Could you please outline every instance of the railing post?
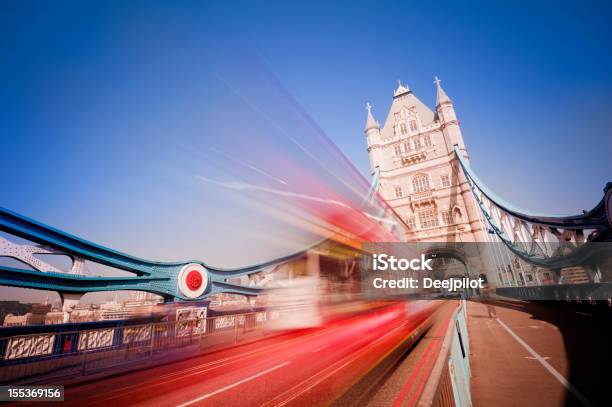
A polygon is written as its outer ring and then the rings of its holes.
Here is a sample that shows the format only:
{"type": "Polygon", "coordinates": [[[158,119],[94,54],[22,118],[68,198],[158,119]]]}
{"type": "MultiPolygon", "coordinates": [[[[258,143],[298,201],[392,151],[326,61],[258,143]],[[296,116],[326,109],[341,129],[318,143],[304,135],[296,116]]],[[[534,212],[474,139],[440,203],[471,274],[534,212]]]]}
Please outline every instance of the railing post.
{"type": "Polygon", "coordinates": [[[204,340],[205,334],[206,336],[208,326],[207,325],[207,318],[203,318],[202,321],[200,336],[199,345],[198,343],[198,348],[201,353],[202,350],[202,344],[204,340]]]}
{"type": "Polygon", "coordinates": [[[87,346],[86,348],[82,355],[81,368],[81,374],[83,377],[86,373],[86,352],[87,346]]]}
{"type": "Polygon", "coordinates": [[[191,321],[190,323],[189,321],[189,345],[192,345],[193,341],[193,333],[194,329],[195,321],[191,321]]]}
{"type": "Polygon", "coordinates": [[[234,322],[234,343],[237,343],[238,329],[238,319],[235,315],[233,316],[234,322]]]}
{"type": "Polygon", "coordinates": [[[150,327],[150,343],[149,348],[150,356],[149,354],[150,359],[153,359],[154,344],[154,340],[155,328],[154,330],[155,325],[153,322],[150,327]]]}

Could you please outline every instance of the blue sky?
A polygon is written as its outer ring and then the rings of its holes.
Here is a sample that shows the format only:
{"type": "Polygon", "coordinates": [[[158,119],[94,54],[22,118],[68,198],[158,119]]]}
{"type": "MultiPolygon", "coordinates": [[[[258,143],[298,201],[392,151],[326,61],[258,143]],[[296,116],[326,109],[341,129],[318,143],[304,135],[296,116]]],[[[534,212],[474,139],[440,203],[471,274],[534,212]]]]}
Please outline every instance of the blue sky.
{"type": "MultiPolygon", "coordinates": [[[[0,172],[3,183],[0,205],[100,243],[145,257],[164,259],[200,258],[222,266],[267,258],[288,249],[276,244],[286,233],[242,213],[234,199],[214,194],[194,181],[194,176],[210,170],[210,147],[228,151],[245,140],[252,118],[234,94],[227,97],[228,85],[240,94],[242,85],[265,99],[266,86],[258,86],[260,71],[249,74],[248,64],[236,69],[226,67],[255,55],[366,177],[369,171],[363,127],[366,100],[373,104],[375,117],[383,122],[398,78],[429,106],[434,106],[433,75],[438,75],[455,104],[473,166],[494,191],[522,208],[555,213],[574,213],[591,208],[601,199],[604,183],[612,180],[612,131],[608,121],[612,108],[612,10],[608,2],[542,2],[526,6],[524,2],[333,2],[123,2],[4,2],[0,2],[0,172]]],[[[276,138],[261,134],[263,145],[271,146],[276,138]]]]}

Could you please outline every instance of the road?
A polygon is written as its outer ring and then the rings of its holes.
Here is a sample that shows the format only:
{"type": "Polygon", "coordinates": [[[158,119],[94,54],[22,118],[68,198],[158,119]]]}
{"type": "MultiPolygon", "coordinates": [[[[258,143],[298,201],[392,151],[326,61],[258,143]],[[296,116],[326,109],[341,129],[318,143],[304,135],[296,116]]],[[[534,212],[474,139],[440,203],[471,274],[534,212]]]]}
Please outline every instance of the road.
{"type": "Polygon", "coordinates": [[[609,385],[612,368],[612,326],[609,313],[595,313],[592,307],[572,308],[561,302],[547,301],[540,303],[499,298],[484,302],[469,302],[468,307],[472,373],[472,399],[475,406],[571,406],[610,406],[609,385]]]}
{"type": "MultiPolygon", "coordinates": [[[[458,304],[457,300],[430,302],[393,303],[377,309],[337,319],[316,328],[288,331],[249,343],[145,370],[121,374],[67,387],[63,406],[285,406],[378,406],[411,407],[416,405],[436,360],[452,315],[458,304]]],[[[610,406],[608,383],[612,366],[612,325],[609,312],[595,312],[596,308],[568,306],[560,302],[537,303],[497,297],[487,300],[467,301],[470,354],[472,402],[474,406],[610,406]]]]}
{"type": "MultiPolygon", "coordinates": [[[[241,346],[142,371],[129,373],[67,388],[63,406],[121,406],[125,405],[168,406],[238,406],[328,405],[334,402],[342,404],[350,398],[362,404],[375,403],[377,395],[396,399],[401,396],[400,404],[414,401],[427,376],[428,369],[435,359],[437,345],[430,345],[426,354],[421,353],[412,363],[419,369],[404,369],[394,377],[398,385],[387,387],[372,386],[382,369],[386,371],[385,378],[397,366],[398,360],[405,362],[418,338],[433,324],[437,336],[441,331],[442,318],[448,319],[457,305],[456,301],[428,303],[398,303],[376,311],[335,321],[317,328],[294,331],[241,346]],[[418,372],[411,376],[407,371],[418,372]],[[384,388],[384,393],[377,393],[384,388]]],[[[418,346],[427,348],[431,338],[426,337],[418,346]]]]}

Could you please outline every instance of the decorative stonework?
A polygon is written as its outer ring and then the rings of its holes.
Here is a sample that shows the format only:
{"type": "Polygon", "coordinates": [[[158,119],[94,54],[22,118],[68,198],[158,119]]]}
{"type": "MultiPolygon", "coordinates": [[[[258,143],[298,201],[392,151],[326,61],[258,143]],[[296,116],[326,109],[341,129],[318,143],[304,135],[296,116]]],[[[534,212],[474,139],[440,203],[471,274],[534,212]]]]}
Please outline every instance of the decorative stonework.
{"type": "Polygon", "coordinates": [[[41,334],[43,335],[38,335],[18,337],[13,337],[8,340],[7,346],[4,357],[5,360],[10,360],[38,356],[50,355],[53,350],[53,346],[55,342],[55,334],[41,334]]]}
{"type": "Polygon", "coordinates": [[[97,349],[112,346],[115,330],[111,328],[112,329],[103,329],[80,332],[79,339],[77,350],[79,351],[97,349]]]}
{"type": "Polygon", "coordinates": [[[129,327],[123,328],[123,344],[131,344],[140,342],[149,341],[151,337],[151,329],[152,329],[150,325],[142,325],[144,326],[129,327]]]}
{"type": "Polygon", "coordinates": [[[414,227],[407,227],[407,239],[411,241],[486,241],[482,227],[475,227],[481,220],[480,213],[469,191],[465,178],[458,171],[455,163],[454,144],[466,153],[465,147],[452,101],[440,86],[440,81],[436,79],[436,110],[432,110],[419,100],[401,81],[393,94],[393,101],[384,123],[381,127],[373,116],[372,106],[368,105],[368,114],[365,131],[372,173],[379,170],[380,176],[379,193],[388,201],[402,219],[406,219],[414,227]],[[461,216],[455,216],[455,208],[461,208],[461,216]]]}
{"type": "Polygon", "coordinates": [[[428,190],[430,191],[425,191],[413,194],[409,196],[411,206],[415,211],[425,207],[437,207],[437,200],[432,190],[428,190]]]}
{"type": "Polygon", "coordinates": [[[403,165],[412,165],[426,160],[427,159],[427,155],[425,151],[421,151],[419,152],[413,153],[406,155],[401,156],[401,161],[403,165]]]}

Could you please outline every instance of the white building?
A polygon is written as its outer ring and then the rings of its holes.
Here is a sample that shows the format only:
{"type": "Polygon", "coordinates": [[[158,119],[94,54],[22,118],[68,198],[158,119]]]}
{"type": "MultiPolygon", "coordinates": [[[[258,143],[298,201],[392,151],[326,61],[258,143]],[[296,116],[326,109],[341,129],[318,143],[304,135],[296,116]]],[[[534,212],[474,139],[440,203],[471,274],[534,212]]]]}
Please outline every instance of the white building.
{"type": "Polygon", "coordinates": [[[390,109],[383,127],[374,119],[371,106],[367,103],[367,118],[365,129],[372,174],[379,170],[380,184],[379,192],[409,226],[407,241],[450,242],[487,242],[480,213],[464,176],[455,157],[454,146],[458,145],[464,156],[468,157],[452,100],[446,94],[440,85],[440,81],[436,78],[436,106],[434,112],[417,98],[408,87],[400,83],[394,93],[390,109]]]}

